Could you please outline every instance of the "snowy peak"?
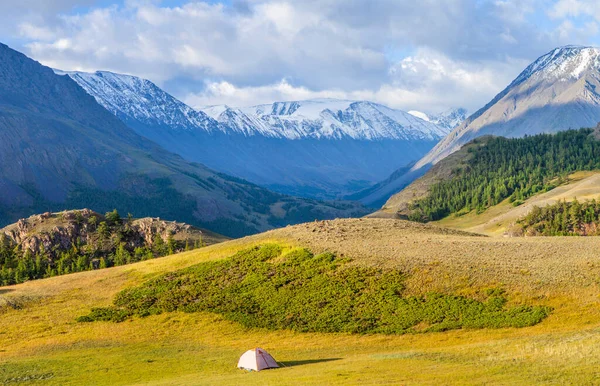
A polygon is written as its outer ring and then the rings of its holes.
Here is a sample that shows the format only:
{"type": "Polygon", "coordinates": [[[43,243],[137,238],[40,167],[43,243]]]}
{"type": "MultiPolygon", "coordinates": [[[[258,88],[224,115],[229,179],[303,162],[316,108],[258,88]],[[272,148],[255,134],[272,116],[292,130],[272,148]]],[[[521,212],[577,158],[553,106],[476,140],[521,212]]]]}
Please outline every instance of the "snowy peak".
{"type": "Polygon", "coordinates": [[[448,132],[461,124],[467,117],[467,111],[463,108],[453,108],[439,114],[430,116],[422,112],[414,110],[409,111],[408,113],[419,118],[424,120],[435,124],[447,130],[448,132]]]}
{"type": "Polygon", "coordinates": [[[357,140],[420,140],[437,141],[446,135],[449,130],[404,112],[371,102],[330,99],[317,99],[302,101],[278,102],[246,108],[234,108],[227,106],[209,106],[195,110],[168,94],[150,81],[133,76],[101,71],[93,73],[55,71],[70,77],[103,106],[124,121],[139,129],[141,134],[153,138],[160,134],[158,130],[172,131],[216,133],[249,136],[259,135],[271,138],[296,139],[308,138],[315,139],[340,139],[347,138],[357,140]],[[152,134],[145,132],[149,127],[153,130],[152,134]]]}
{"type": "Polygon", "coordinates": [[[557,48],[539,58],[525,69],[515,80],[510,86],[514,86],[530,79],[552,81],[559,80],[578,79],[589,70],[597,71],[600,67],[600,49],[595,47],[577,46],[570,45],[557,48]]]}
{"type": "Polygon", "coordinates": [[[213,119],[218,119],[219,116],[223,113],[230,109],[230,107],[226,105],[210,105],[212,106],[207,106],[199,108],[198,110],[203,112],[213,119]]]}
{"type": "Polygon", "coordinates": [[[188,131],[200,130],[211,132],[218,129],[218,123],[203,112],[197,111],[186,105],[161,89],[150,81],[133,76],[100,71],[94,73],[54,71],[58,74],[67,75],[80,85],[87,93],[95,97],[98,103],[121,119],[127,122],[138,122],[144,125],[167,128],[171,130],[188,131]]]}
{"type": "Polygon", "coordinates": [[[408,111],[408,113],[414,116],[429,122],[431,121],[429,116],[425,113],[421,112],[422,111],[410,110],[412,111],[408,111]]]}
{"type": "Polygon", "coordinates": [[[457,108],[455,109],[451,109],[437,115],[430,117],[430,121],[450,131],[461,124],[466,120],[467,116],[467,110],[463,108],[457,108]]]}
{"type": "Polygon", "coordinates": [[[464,123],[457,127],[443,140],[414,166],[414,170],[429,164],[435,164],[474,138],[486,135],[492,135],[510,137],[520,137],[542,133],[554,133],[559,131],[584,127],[595,127],[600,121],[600,49],[595,47],[566,46],[555,49],[539,58],[527,67],[513,82],[486,105],[468,118],[464,123]]]}
{"type": "Polygon", "coordinates": [[[357,140],[381,140],[385,139],[402,140],[438,140],[447,134],[447,130],[405,112],[371,102],[330,99],[312,99],[314,100],[282,102],[237,109],[213,106],[200,109],[234,131],[251,134],[249,125],[255,127],[254,133],[270,137],[293,139],[309,138],[318,139],[336,139],[349,138],[357,140]]]}
{"type": "Polygon", "coordinates": [[[257,116],[246,112],[241,109],[230,107],[226,105],[215,105],[198,108],[198,110],[205,113],[209,116],[217,121],[225,131],[226,134],[239,134],[245,136],[250,136],[259,135],[272,138],[278,138],[283,137],[275,130],[269,126],[268,122],[262,120],[257,116]]]}
{"type": "Polygon", "coordinates": [[[323,111],[330,110],[334,111],[347,109],[355,101],[323,98],[321,99],[315,99],[300,101],[278,102],[244,108],[241,109],[248,113],[260,116],[292,116],[310,119],[318,119],[323,111]]]}

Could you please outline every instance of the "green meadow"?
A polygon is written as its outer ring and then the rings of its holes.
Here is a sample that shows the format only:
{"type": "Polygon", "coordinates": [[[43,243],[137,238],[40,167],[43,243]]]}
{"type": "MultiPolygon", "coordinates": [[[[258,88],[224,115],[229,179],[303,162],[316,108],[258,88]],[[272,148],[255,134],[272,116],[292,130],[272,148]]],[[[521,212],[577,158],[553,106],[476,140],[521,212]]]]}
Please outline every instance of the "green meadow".
{"type": "MultiPolygon", "coordinates": [[[[301,236],[292,241],[283,230],[227,242],[196,250],[125,266],[61,276],[0,288],[0,381],[4,384],[107,385],[134,384],[155,385],[274,384],[532,384],[593,384],[600,375],[600,314],[596,287],[587,287],[581,293],[545,290],[546,296],[531,296],[508,284],[502,291],[474,287],[471,293],[437,293],[437,298],[461,308],[464,304],[490,311],[488,324],[469,324],[469,306],[461,310],[463,324],[446,329],[428,328],[436,325],[427,312],[427,293],[417,295],[406,280],[415,280],[415,274],[378,266],[369,260],[334,251],[327,253],[311,249],[301,236]],[[371,319],[371,328],[355,329],[359,305],[381,306],[382,298],[363,296],[366,287],[395,291],[393,306],[415,298],[424,305],[414,324],[399,330],[388,329],[393,318],[384,314],[371,319]],[[236,368],[237,359],[245,350],[256,347],[267,349],[283,367],[251,374],[236,368]],[[129,309],[127,317],[116,321],[77,321],[97,308],[129,309]],[[527,309],[547,312],[541,317],[520,325],[493,322],[527,309]],[[225,295],[218,301],[190,308],[207,286],[220,286],[225,295]],[[286,303],[276,296],[276,283],[297,283],[298,300],[286,303]],[[306,304],[307,314],[300,325],[285,324],[285,316],[300,310],[299,302],[306,304]],[[280,313],[235,300],[252,295],[262,303],[276,304],[280,313]],[[154,291],[154,304],[137,302],[139,291],[154,291]],[[326,328],[320,317],[334,310],[341,315],[326,328]],[[337,294],[348,289],[359,291],[336,303],[337,294]],[[163,292],[167,277],[182,284],[163,292]],[[238,275],[250,267],[254,273],[248,283],[238,275]],[[188,288],[189,299],[178,296],[177,289],[188,288]],[[167,299],[172,308],[157,307],[167,299]],[[229,292],[228,287],[245,290],[229,292]],[[324,303],[327,294],[335,294],[324,303]]],[[[420,232],[432,242],[458,243],[469,237],[420,232]]],[[[216,292],[201,298],[215,300],[216,292]]],[[[510,273],[498,272],[498,278],[510,273]]]]}

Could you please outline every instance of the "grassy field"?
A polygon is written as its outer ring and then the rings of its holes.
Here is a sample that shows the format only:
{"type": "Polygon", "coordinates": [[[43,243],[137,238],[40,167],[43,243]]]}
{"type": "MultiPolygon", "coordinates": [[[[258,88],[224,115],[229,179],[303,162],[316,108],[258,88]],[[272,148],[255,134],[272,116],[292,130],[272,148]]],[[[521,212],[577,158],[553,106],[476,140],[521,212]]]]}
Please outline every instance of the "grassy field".
{"type": "Polygon", "coordinates": [[[392,220],[373,219],[319,222],[290,227],[173,256],[105,270],[80,273],[0,288],[0,384],[54,384],[58,385],[101,384],[187,385],[194,384],[474,384],[595,384],[600,377],[600,258],[600,238],[507,239],[481,236],[424,225],[392,220]],[[393,267],[408,272],[407,289],[415,295],[435,291],[476,297],[480,289],[499,286],[506,290],[511,304],[549,305],[555,309],[546,320],[532,327],[470,330],[400,335],[356,335],[344,333],[305,333],[247,328],[210,313],[168,313],[116,323],[109,322],[77,323],[74,318],[88,313],[92,307],[108,306],[119,291],[161,274],[207,261],[225,258],[244,248],[268,242],[309,248],[316,253],[328,251],[353,258],[351,264],[374,267],[393,267]],[[246,373],[234,367],[244,350],[259,346],[267,350],[287,367],[255,373],[246,373]]]}

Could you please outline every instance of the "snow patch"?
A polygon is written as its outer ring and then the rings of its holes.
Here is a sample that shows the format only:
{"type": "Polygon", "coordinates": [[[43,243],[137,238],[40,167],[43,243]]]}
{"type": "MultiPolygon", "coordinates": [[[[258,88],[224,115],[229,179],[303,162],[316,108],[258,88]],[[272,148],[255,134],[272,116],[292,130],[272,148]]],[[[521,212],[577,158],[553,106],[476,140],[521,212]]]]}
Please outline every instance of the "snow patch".
{"type": "Polygon", "coordinates": [[[424,113],[419,111],[411,110],[412,111],[408,111],[408,113],[425,121],[429,122],[431,121],[428,115],[424,113]]]}

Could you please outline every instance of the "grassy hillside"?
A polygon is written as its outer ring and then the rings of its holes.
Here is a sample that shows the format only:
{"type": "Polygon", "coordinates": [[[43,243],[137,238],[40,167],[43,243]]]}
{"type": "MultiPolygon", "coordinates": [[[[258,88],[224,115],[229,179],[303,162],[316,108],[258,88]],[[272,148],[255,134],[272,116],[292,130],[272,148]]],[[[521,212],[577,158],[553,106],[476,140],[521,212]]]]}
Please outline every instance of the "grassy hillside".
{"type": "Polygon", "coordinates": [[[565,178],[563,184],[545,193],[538,194],[525,200],[522,204],[516,206],[507,199],[497,205],[491,207],[481,213],[474,210],[468,213],[451,215],[434,223],[442,226],[491,235],[502,235],[509,231],[517,221],[527,215],[536,207],[545,207],[563,201],[570,202],[576,199],[587,200],[600,199],[600,174],[596,171],[575,172],[565,178]]]}
{"type": "Polygon", "coordinates": [[[574,172],[596,170],[600,168],[600,143],[597,139],[597,133],[590,129],[564,131],[553,135],[544,134],[522,138],[487,138],[481,146],[477,146],[480,140],[475,140],[456,156],[443,160],[422,178],[388,201],[386,210],[395,210],[411,219],[421,221],[433,221],[442,219],[452,214],[464,214],[475,211],[479,214],[507,199],[516,206],[533,196],[549,191],[564,183],[568,175],[574,172]],[[452,170],[440,178],[440,170],[452,170]],[[411,191],[419,194],[410,195],[411,191]]]}
{"type": "MultiPolygon", "coordinates": [[[[595,252],[600,248],[600,238],[537,238],[501,239],[396,220],[364,219],[316,222],[278,230],[160,259],[97,271],[62,276],[0,289],[0,381],[6,382],[32,381],[47,384],[236,384],[254,382],[265,384],[374,384],[378,383],[531,384],[592,384],[597,379],[600,362],[600,310],[598,297],[600,270],[595,252]],[[202,311],[190,313],[176,311],[129,319],[121,323],[107,322],[79,323],[74,318],[88,313],[93,307],[109,307],[118,293],[129,288],[138,288],[171,272],[190,269],[199,264],[223,264],[239,251],[265,244],[277,244],[285,252],[307,247],[314,256],[327,252],[349,261],[343,265],[357,269],[398,270],[407,275],[403,283],[405,296],[423,296],[431,292],[482,300],[486,288],[501,288],[507,296],[509,308],[525,305],[553,307],[553,311],[544,321],[531,327],[482,329],[467,328],[448,331],[398,335],[304,332],[245,326],[216,313],[202,311]],[[246,373],[234,367],[244,350],[257,346],[265,348],[288,367],[256,373],[246,373]]],[[[286,263],[277,257],[272,264],[286,263]]]]}
{"type": "Polygon", "coordinates": [[[286,251],[278,244],[266,244],[245,250],[221,261],[201,264],[182,270],[166,274],[141,286],[124,290],[118,294],[112,307],[94,308],[90,314],[77,318],[80,322],[109,321],[120,322],[135,316],[144,317],[173,311],[218,313],[245,326],[269,329],[287,329],[303,332],[335,332],[396,334],[439,331],[466,328],[526,327],[537,324],[547,317],[552,310],[547,307],[533,306],[505,307],[507,297],[502,289],[491,287],[478,296],[483,300],[434,292],[421,296],[406,296],[404,281],[410,276],[397,269],[377,269],[346,265],[352,260],[327,253],[315,255],[305,248],[286,251]]]}

